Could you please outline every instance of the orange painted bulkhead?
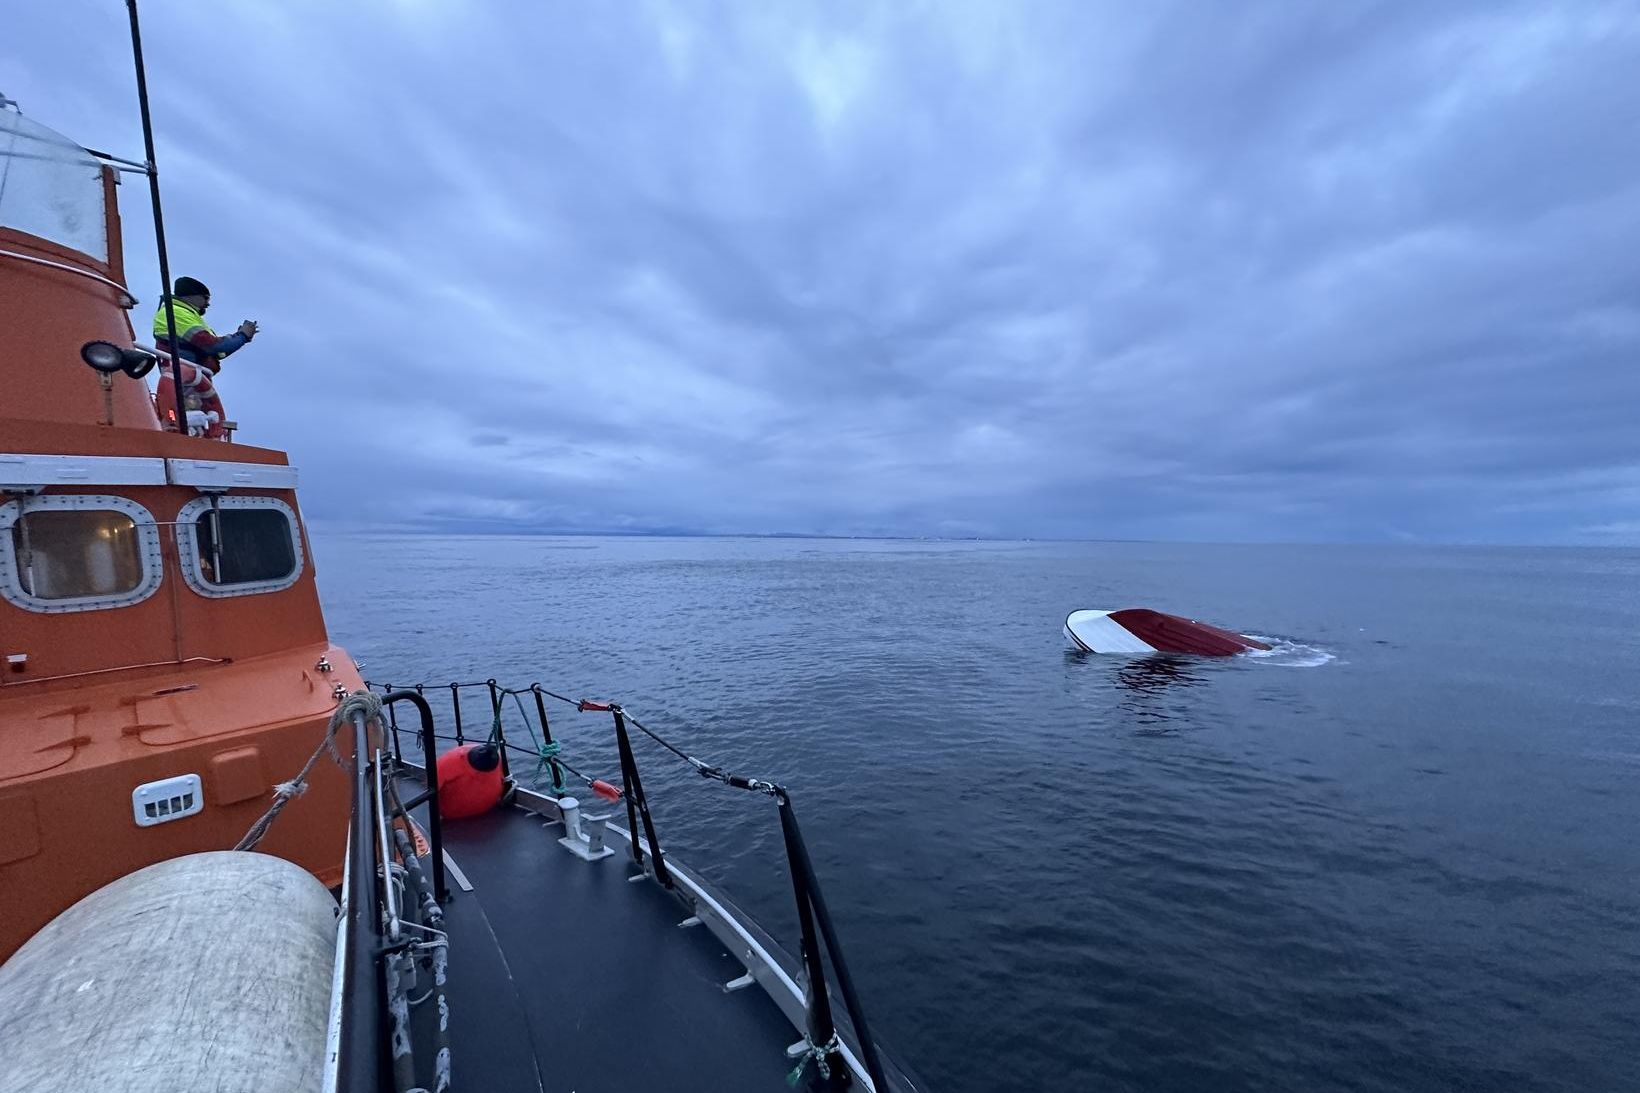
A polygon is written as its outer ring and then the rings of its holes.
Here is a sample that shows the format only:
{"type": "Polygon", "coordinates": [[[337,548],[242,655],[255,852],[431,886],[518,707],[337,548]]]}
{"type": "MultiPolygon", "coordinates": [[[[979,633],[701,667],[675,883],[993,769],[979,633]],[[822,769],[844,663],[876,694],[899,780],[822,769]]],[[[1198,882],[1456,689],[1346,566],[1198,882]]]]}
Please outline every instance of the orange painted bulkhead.
{"type": "MultiPolygon", "coordinates": [[[[293,585],[280,591],[218,599],[200,596],[183,580],[175,528],[179,508],[201,495],[187,486],[119,487],[91,486],[46,489],[40,496],[115,495],[143,505],[158,525],[164,572],[158,588],[139,604],[102,610],[42,615],[0,600],[0,902],[0,960],[67,905],[133,869],[184,853],[232,847],[271,802],[274,784],[293,778],[324,737],[338,685],[348,692],[363,686],[350,656],[329,642],[318,601],[311,550],[303,533],[301,573],[293,585]],[[201,776],[205,812],[149,828],[137,827],[132,815],[132,791],[143,783],[189,773],[201,776]]],[[[347,779],[328,756],[312,772],[309,792],[287,806],[260,849],[297,861],[330,885],[339,881],[350,799],[347,779]]],[[[156,432],[145,436],[152,443],[223,449],[234,446],[156,432]]],[[[275,497],[296,509],[295,491],[237,490],[231,495],[275,497]]]]}
{"type": "MultiPolygon", "coordinates": [[[[204,494],[191,486],[98,484],[98,459],[121,456],[284,467],[287,458],[279,451],[169,433],[160,428],[146,382],[116,373],[107,387],[80,358],[80,346],[94,339],[132,346],[112,170],[100,168],[107,257],[97,258],[0,223],[0,456],[68,456],[88,467],[85,480],[0,489],[0,503],[81,494],[112,496],[143,506],[159,537],[162,578],[141,602],[92,610],[43,612],[0,598],[0,961],[60,911],[106,883],[154,862],[193,852],[232,848],[273,801],[273,786],[293,778],[323,741],[337,695],[363,686],[352,658],[329,641],[317,594],[314,562],[294,490],[230,487],[226,496],[276,498],[295,512],[303,567],[289,587],[226,597],[201,596],[183,578],[175,521],[181,508],[204,494]],[[187,774],[199,775],[204,811],[148,827],[135,822],[132,792],[142,784],[187,774]]],[[[351,804],[349,779],[328,755],[314,765],[307,792],[289,803],[257,849],[298,862],[330,886],[339,883],[351,804]]]]}
{"type": "MultiPolygon", "coordinates": [[[[325,643],[327,635],[316,587],[312,553],[302,527],[303,569],[294,586],[282,592],[217,599],[195,595],[180,576],[174,523],[181,507],[203,495],[193,488],[177,486],[87,486],[48,488],[42,496],[81,494],[121,496],[144,506],[158,524],[167,573],[158,590],[141,603],[111,610],[53,614],[36,614],[0,600],[0,655],[27,654],[26,671],[0,676],[0,688],[105,669],[205,658],[239,660],[295,646],[325,643]]],[[[137,456],[204,459],[278,466],[288,465],[284,453],[156,431],[130,436],[119,430],[10,421],[0,416],[0,452],[48,453],[62,450],[77,455],[137,456]]],[[[234,489],[231,497],[276,497],[301,515],[294,490],[234,489]]]]}
{"type": "MultiPolygon", "coordinates": [[[[0,935],[0,961],[69,904],[135,869],[185,853],[232,848],[273,801],[272,786],[294,777],[325,737],[337,682],[352,691],[361,684],[344,651],[323,643],[224,665],[197,665],[132,679],[115,679],[65,692],[6,687],[0,702],[0,935]],[[158,826],[140,828],[133,818],[132,791],[141,784],[191,773],[201,777],[205,810],[158,826]],[[314,668],[322,655],[338,666],[332,674],[314,668]]],[[[307,792],[289,803],[257,849],[295,861],[331,887],[339,883],[350,800],[348,778],[328,755],[313,768],[307,792]]],[[[353,750],[345,738],[338,746],[344,758],[353,750]]]]}
{"type": "MultiPolygon", "coordinates": [[[[88,341],[103,340],[126,346],[133,344],[133,329],[125,306],[129,294],[96,278],[125,284],[113,170],[103,167],[108,261],[0,224],[0,249],[23,257],[0,256],[0,370],[5,382],[0,418],[76,424],[106,423],[106,404],[97,375],[80,361],[79,348],[88,341]],[[68,266],[96,275],[92,277],[57,267],[68,266]]],[[[160,430],[146,382],[118,373],[112,377],[113,425],[128,429],[160,430]]]]}

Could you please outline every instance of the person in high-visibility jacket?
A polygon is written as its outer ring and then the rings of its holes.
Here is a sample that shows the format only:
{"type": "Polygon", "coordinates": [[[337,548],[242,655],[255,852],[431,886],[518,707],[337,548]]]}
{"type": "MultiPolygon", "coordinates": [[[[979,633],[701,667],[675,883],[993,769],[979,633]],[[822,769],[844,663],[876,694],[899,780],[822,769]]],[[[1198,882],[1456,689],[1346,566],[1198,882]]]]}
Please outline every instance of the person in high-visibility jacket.
{"type": "MultiPolygon", "coordinates": [[[[166,305],[162,301],[153,321],[153,332],[157,348],[180,356],[185,407],[216,415],[212,421],[209,417],[205,435],[219,440],[226,434],[223,425],[225,413],[213,382],[223,359],[247,345],[258,332],[258,324],[250,320],[243,321],[234,333],[219,337],[205,321],[204,314],[210,304],[210,289],[192,277],[178,277],[170,295],[179,347],[174,351],[170,341],[166,305]]],[[[162,369],[155,397],[157,410],[165,427],[173,431],[187,431],[176,422],[176,400],[172,369],[168,366],[162,369]]]]}

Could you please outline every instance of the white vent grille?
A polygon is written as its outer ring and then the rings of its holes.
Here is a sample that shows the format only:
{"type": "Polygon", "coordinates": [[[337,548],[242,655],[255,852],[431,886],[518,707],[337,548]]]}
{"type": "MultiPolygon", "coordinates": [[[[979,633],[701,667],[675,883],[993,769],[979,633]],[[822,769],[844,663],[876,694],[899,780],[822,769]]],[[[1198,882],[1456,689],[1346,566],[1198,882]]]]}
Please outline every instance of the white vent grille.
{"type": "Polygon", "coordinates": [[[200,813],[204,807],[201,778],[196,774],[186,774],[137,786],[132,793],[133,815],[138,826],[146,828],[200,813]]]}

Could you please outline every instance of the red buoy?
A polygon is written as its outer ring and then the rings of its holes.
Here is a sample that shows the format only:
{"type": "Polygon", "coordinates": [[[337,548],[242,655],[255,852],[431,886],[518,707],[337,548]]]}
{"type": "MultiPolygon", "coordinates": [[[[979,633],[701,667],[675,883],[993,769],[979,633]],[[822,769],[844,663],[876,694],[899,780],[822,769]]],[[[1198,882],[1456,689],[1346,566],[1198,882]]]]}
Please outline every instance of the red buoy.
{"type": "Polygon", "coordinates": [[[437,762],[438,795],[440,816],[445,819],[458,819],[479,815],[490,810],[499,802],[504,789],[499,754],[496,748],[489,744],[468,745],[458,747],[442,754],[437,762]]]}
{"type": "Polygon", "coordinates": [[[621,799],[622,793],[621,789],[601,779],[597,779],[590,782],[590,787],[596,795],[611,801],[617,801],[621,799]]]}

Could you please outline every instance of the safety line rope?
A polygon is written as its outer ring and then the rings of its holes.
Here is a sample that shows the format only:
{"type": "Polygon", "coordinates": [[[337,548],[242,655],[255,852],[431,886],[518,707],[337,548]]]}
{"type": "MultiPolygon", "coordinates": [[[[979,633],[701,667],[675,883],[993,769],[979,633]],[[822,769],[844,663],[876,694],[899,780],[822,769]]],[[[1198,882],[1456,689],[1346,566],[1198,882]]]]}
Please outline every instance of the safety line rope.
{"type": "MultiPolygon", "coordinates": [[[[538,694],[572,707],[581,712],[602,712],[619,713],[626,722],[687,763],[701,776],[733,787],[773,797],[780,797],[785,791],[778,783],[739,775],[700,759],[674,744],[636,719],[619,704],[585,699],[574,699],[547,689],[535,682],[524,688],[498,687],[494,680],[437,683],[424,682],[408,686],[412,689],[448,689],[453,692],[465,689],[493,688],[496,695],[513,697],[536,746],[533,752],[507,742],[507,747],[524,754],[533,754],[544,761],[555,762],[590,786],[592,780],[566,763],[558,753],[549,756],[544,753],[544,747],[536,736],[520,696],[538,694]]],[[[492,727],[492,742],[496,739],[499,717],[497,712],[492,727]]],[[[367,687],[387,689],[385,685],[367,683],[367,687]]]]}
{"type": "Polygon", "coordinates": [[[360,691],[347,696],[334,711],[323,739],[295,777],[274,786],[274,801],[267,811],[257,820],[233,848],[236,852],[253,850],[289,802],[306,792],[308,776],[321,757],[328,751],[335,762],[344,772],[352,769],[336,749],[335,738],[354,712],[363,712],[367,720],[380,719],[381,699],[367,691],[360,691]]]}

